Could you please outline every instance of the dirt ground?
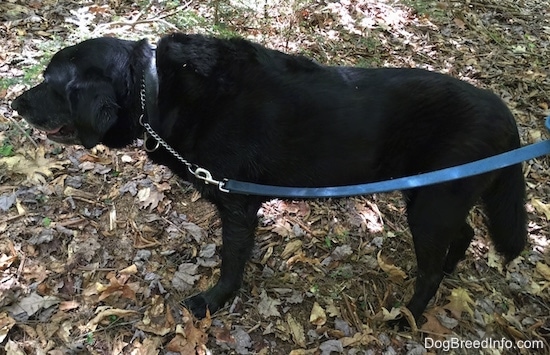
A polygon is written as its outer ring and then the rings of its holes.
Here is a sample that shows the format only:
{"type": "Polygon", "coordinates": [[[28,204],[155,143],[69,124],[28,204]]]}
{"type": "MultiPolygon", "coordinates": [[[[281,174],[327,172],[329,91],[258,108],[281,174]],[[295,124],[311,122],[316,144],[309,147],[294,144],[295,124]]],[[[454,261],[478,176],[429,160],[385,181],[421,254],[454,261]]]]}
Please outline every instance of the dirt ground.
{"type": "Polygon", "coordinates": [[[214,284],[219,276],[221,225],[214,208],[190,186],[163,167],[148,162],[139,142],[126,149],[64,147],[47,140],[44,134],[34,130],[9,107],[17,95],[40,80],[40,73],[53,53],[63,47],[91,37],[107,35],[132,39],[147,38],[154,43],[161,35],[178,30],[227,36],[239,35],[289,53],[301,53],[327,64],[368,66],[417,67],[443,72],[494,91],[504,99],[517,119],[523,145],[550,138],[543,121],[550,113],[550,2],[540,0],[418,1],[349,0],[339,1],[209,1],[167,2],[12,0],[0,4],[0,85],[0,354],[332,354],[437,354],[448,344],[454,354],[522,354],[550,352],[550,157],[526,161],[529,247],[506,268],[486,237],[482,211],[475,207],[469,219],[477,235],[457,271],[445,279],[417,331],[399,331],[388,326],[385,320],[395,317],[400,306],[412,295],[416,262],[399,192],[347,199],[302,201],[273,200],[262,206],[254,256],[247,267],[243,287],[233,302],[211,317],[196,321],[179,305],[181,300],[214,284]],[[467,342],[486,341],[468,348],[467,342]]]}

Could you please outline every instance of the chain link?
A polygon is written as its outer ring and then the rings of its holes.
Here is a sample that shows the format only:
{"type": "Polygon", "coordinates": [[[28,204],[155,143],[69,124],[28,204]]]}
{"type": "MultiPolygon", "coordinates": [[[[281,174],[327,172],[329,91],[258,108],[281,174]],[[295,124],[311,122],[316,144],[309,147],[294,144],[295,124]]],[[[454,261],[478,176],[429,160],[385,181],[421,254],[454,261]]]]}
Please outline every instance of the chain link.
{"type": "Polygon", "coordinates": [[[213,184],[218,185],[219,190],[223,192],[229,192],[229,190],[223,188],[224,182],[213,179],[211,173],[207,170],[191,163],[185,159],[162,138],[151,126],[148,122],[144,122],[144,118],[146,110],[146,95],[145,74],[142,79],[140,94],[141,108],[142,112],[139,119],[139,123],[145,128],[144,137],[144,143],[143,141],[144,149],[148,152],[153,152],[161,146],[165,149],[181,163],[186,166],[187,170],[197,178],[203,181],[207,184],[213,184]],[[147,147],[147,143],[151,137],[157,142],[152,148],[147,147]]]}

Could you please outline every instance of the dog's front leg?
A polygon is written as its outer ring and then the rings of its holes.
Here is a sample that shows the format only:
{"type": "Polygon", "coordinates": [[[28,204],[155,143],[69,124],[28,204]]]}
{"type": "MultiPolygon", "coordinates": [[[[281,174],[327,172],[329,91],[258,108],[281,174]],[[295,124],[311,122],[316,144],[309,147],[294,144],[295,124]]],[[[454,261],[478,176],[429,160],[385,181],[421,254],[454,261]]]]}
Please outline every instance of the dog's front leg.
{"type": "Polygon", "coordinates": [[[261,204],[257,198],[248,198],[243,196],[231,201],[223,201],[217,204],[222,222],[222,233],[223,243],[221,253],[222,258],[220,278],[215,286],[184,301],[185,306],[198,318],[205,317],[207,308],[212,314],[223,306],[240,287],[243,279],[245,265],[249,258],[254,244],[254,232],[257,225],[257,212],[261,204]]]}

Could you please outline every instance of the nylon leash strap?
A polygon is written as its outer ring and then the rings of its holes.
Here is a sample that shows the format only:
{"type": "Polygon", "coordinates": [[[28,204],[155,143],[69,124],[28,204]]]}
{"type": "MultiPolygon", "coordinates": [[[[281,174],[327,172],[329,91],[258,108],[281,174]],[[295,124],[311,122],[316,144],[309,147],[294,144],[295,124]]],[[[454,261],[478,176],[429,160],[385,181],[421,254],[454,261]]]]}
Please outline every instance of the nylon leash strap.
{"type": "MultiPolygon", "coordinates": [[[[550,140],[543,141],[500,154],[472,162],[431,172],[383,181],[347,186],[325,187],[289,187],[265,185],[226,179],[218,184],[220,190],[230,193],[285,198],[316,198],[345,197],[363,195],[416,188],[473,176],[500,169],[545,155],[550,154],[550,140]]],[[[545,121],[546,127],[550,132],[550,115],[545,121]]]]}

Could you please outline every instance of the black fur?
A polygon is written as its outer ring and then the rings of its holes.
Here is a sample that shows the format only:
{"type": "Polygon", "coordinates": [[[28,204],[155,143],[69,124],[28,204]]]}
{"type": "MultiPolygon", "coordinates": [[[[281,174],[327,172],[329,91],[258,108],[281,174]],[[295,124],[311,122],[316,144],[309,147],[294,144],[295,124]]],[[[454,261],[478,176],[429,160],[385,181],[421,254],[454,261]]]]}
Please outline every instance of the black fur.
{"type": "MultiPolygon", "coordinates": [[[[209,170],[214,177],[285,186],[337,186],[389,179],[430,171],[483,158],[519,147],[519,137],[513,116],[500,99],[493,94],[451,77],[418,69],[369,69],[323,66],[303,57],[284,54],[241,39],[221,39],[196,35],[175,34],[160,39],[156,53],[159,83],[158,108],[161,116],[154,128],[187,160],[209,170]]],[[[145,41],[133,42],[101,37],[66,48],[53,57],[44,74],[44,82],[24,93],[13,102],[13,107],[33,125],[49,132],[52,139],[67,144],[82,144],[89,149],[100,142],[112,147],[123,147],[141,135],[139,90],[144,70],[153,52],[145,41]]],[[[502,170],[457,181],[405,191],[408,221],[413,236],[418,265],[415,293],[407,306],[417,320],[435,293],[445,272],[451,272],[464,254],[473,236],[473,229],[465,222],[470,209],[480,198],[485,204],[489,230],[498,251],[509,261],[521,252],[526,242],[525,186],[520,164],[502,170]]],[[[202,195],[217,206],[223,223],[223,238],[221,278],[213,288],[188,299],[186,303],[197,316],[204,316],[207,308],[215,313],[240,286],[246,261],[251,253],[259,206],[268,198],[221,193],[216,187],[199,182],[175,159],[162,149],[149,155],[155,162],[166,165],[183,178],[193,182],[202,195]]]]}

